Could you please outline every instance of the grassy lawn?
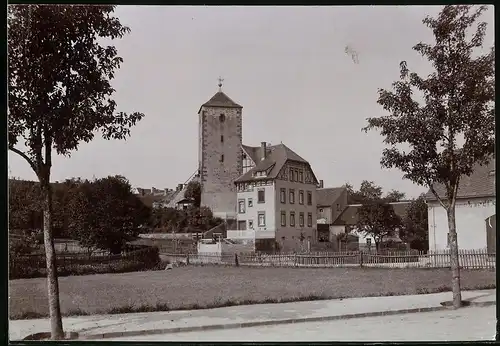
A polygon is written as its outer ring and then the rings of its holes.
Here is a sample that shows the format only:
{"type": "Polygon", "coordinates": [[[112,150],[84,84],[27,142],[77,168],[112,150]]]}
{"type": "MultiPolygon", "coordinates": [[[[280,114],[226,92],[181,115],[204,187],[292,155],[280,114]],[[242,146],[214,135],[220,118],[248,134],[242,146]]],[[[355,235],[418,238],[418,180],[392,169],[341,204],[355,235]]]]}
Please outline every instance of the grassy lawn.
{"type": "MultiPolygon", "coordinates": [[[[220,306],[229,304],[284,301],[315,299],[320,299],[427,293],[446,291],[451,284],[451,272],[447,269],[409,269],[313,268],[246,268],[207,266],[203,267],[181,267],[166,271],[156,271],[63,277],[59,281],[61,308],[64,315],[118,312],[130,312],[132,307],[139,311],[146,306],[151,310],[166,310],[220,306]]],[[[43,278],[31,279],[9,280],[10,318],[42,317],[48,314],[46,286],[46,280],[43,278]]],[[[462,270],[462,289],[493,288],[496,281],[494,271],[470,271],[462,270]]]]}

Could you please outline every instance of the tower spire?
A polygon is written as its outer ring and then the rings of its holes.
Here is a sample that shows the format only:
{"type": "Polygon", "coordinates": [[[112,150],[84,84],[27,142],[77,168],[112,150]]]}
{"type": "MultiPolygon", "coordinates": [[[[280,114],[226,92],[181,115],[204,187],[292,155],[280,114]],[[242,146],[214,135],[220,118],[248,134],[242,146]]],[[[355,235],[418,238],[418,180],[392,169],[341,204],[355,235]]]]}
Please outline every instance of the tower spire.
{"type": "Polygon", "coordinates": [[[222,91],[222,85],[224,84],[222,84],[224,80],[223,78],[219,76],[218,80],[219,84],[218,82],[219,91],[222,91]]]}

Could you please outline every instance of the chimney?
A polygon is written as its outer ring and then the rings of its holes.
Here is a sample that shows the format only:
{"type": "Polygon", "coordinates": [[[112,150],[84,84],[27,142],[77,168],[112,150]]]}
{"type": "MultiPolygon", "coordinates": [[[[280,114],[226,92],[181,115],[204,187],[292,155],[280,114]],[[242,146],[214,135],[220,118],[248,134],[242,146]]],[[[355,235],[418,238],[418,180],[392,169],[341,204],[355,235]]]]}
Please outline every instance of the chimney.
{"type": "Polygon", "coordinates": [[[177,191],[181,191],[183,188],[183,184],[178,184],[177,189],[177,191]]]}
{"type": "Polygon", "coordinates": [[[266,159],[267,155],[267,146],[266,142],[261,142],[261,160],[262,160],[266,159]]]}
{"type": "Polygon", "coordinates": [[[319,188],[323,188],[324,187],[324,183],[323,180],[319,180],[319,188]]]}

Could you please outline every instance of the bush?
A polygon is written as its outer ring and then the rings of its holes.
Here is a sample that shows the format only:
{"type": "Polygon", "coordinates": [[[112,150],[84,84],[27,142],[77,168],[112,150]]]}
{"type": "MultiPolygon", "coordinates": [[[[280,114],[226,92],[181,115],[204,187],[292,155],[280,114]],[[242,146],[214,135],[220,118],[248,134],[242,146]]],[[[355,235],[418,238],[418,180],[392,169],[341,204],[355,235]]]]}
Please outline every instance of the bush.
{"type": "MultiPolygon", "coordinates": [[[[69,256],[59,256],[57,265],[58,275],[63,276],[111,273],[119,273],[148,270],[154,269],[160,262],[158,247],[129,247],[127,252],[121,255],[101,256],[91,256],[85,255],[69,256]]],[[[45,254],[40,255],[32,255],[11,257],[9,264],[9,279],[32,278],[46,276],[46,271],[45,254]]]]}

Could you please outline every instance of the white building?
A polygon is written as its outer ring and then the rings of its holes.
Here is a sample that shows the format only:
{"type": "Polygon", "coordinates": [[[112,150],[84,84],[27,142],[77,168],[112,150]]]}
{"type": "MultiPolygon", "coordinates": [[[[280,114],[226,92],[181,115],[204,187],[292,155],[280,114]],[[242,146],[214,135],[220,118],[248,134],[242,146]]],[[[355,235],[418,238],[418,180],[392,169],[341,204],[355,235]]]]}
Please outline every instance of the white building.
{"type": "Polygon", "coordinates": [[[318,182],[308,162],[283,144],[268,146],[264,141],[260,147],[254,147],[242,146],[244,174],[235,181],[237,192],[237,230],[227,230],[227,238],[237,240],[254,239],[256,250],[274,250],[277,246],[283,251],[299,250],[305,247],[308,242],[317,241],[316,222],[316,190],[318,182]]]}
{"type": "MultiPolygon", "coordinates": [[[[477,165],[471,176],[467,177],[461,177],[457,198],[455,215],[459,249],[487,249],[492,252],[496,252],[496,214],[495,207],[496,203],[495,184],[495,159],[488,165],[483,166],[477,165]]],[[[429,251],[449,249],[448,237],[449,231],[446,211],[437,200],[430,190],[426,195],[428,206],[429,234],[429,251]]],[[[445,188],[441,185],[435,185],[434,188],[440,197],[445,198],[445,188]]]]}

